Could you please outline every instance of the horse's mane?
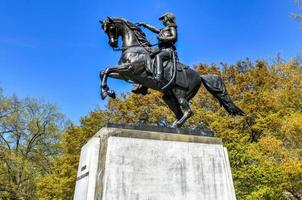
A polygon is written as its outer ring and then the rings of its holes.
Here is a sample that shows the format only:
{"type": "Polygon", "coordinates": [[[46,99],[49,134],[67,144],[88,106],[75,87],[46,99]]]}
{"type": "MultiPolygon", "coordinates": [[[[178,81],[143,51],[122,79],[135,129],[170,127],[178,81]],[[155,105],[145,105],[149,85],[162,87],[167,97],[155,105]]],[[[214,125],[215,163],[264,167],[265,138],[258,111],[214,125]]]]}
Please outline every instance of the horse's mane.
{"type": "Polygon", "coordinates": [[[114,18],[112,19],[116,22],[120,22],[126,24],[128,27],[129,28],[133,31],[134,31],[135,34],[139,42],[144,46],[150,46],[148,47],[152,46],[146,38],[146,36],[144,32],[137,26],[131,22],[130,22],[127,20],[123,18],[114,18]]]}

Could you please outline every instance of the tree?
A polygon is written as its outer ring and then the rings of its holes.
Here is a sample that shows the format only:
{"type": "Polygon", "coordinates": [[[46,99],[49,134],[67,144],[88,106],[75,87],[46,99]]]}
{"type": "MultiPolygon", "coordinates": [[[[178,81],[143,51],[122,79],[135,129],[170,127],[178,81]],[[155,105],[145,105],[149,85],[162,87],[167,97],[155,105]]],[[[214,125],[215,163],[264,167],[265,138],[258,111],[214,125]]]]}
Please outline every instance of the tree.
{"type": "Polygon", "coordinates": [[[85,117],[81,119],[81,126],[70,125],[64,133],[60,145],[62,152],[57,158],[53,160],[53,165],[51,169],[51,173],[47,174],[46,176],[42,177],[37,180],[38,189],[37,196],[39,200],[50,200],[54,199],[59,200],[64,200],[73,199],[73,194],[75,185],[78,166],[81,148],[98,130],[108,122],[108,116],[106,112],[98,110],[95,110],[85,117]]]}
{"type": "Polygon", "coordinates": [[[0,96],[0,183],[0,198],[5,199],[35,199],[36,184],[35,183],[37,177],[49,172],[51,163],[54,158],[59,152],[58,143],[60,139],[60,134],[64,127],[64,119],[63,114],[59,113],[55,105],[47,103],[31,98],[20,99],[15,96],[10,97],[6,96],[5,97],[1,91],[0,96]]]}

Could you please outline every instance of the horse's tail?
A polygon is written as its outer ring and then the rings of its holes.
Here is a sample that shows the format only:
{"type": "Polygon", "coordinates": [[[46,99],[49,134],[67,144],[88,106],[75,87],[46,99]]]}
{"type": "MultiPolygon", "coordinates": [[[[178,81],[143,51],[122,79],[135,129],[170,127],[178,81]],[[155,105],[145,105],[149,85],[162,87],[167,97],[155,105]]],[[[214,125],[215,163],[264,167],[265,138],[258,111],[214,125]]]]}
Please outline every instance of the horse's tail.
{"type": "Polygon", "coordinates": [[[242,116],[246,114],[239,108],[234,104],[227,92],[226,87],[221,77],[218,76],[213,74],[209,74],[207,75],[201,75],[200,77],[202,82],[207,90],[216,98],[229,114],[234,115],[240,115],[242,116]]]}

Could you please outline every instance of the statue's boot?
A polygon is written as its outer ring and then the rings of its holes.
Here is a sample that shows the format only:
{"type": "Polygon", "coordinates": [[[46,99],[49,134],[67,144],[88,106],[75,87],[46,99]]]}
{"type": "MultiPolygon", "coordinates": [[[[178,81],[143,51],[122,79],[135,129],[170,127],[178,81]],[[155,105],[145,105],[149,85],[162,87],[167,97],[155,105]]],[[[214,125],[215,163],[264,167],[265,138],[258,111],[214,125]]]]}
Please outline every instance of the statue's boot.
{"type": "Polygon", "coordinates": [[[148,94],[148,88],[140,84],[135,84],[132,90],[132,92],[136,94],[140,94],[144,95],[148,94]]]}
{"type": "Polygon", "coordinates": [[[163,66],[162,68],[163,63],[162,59],[159,54],[158,56],[157,54],[156,61],[156,76],[154,77],[156,81],[161,82],[162,82],[162,74],[163,66]]]}
{"type": "Polygon", "coordinates": [[[161,82],[162,82],[162,73],[157,73],[155,77],[154,78],[156,81],[161,82]]]}

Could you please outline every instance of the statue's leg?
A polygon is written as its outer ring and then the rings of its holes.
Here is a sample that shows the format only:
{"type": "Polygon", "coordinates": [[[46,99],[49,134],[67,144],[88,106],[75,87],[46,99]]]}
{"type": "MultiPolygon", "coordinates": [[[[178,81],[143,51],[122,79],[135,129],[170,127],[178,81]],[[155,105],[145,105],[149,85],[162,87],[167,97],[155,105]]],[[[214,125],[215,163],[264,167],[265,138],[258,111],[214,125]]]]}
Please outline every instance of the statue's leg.
{"type": "Polygon", "coordinates": [[[170,52],[168,51],[163,51],[159,53],[156,56],[156,74],[155,79],[159,81],[162,81],[163,74],[162,76],[163,70],[163,63],[164,59],[169,59],[170,57],[170,52]]]}
{"type": "Polygon", "coordinates": [[[174,95],[175,94],[164,94],[163,97],[163,99],[168,106],[172,111],[174,113],[177,120],[173,123],[172,127],[176,127],[177,122],[182,118],[183,114],[182,109],[181,111],[180,105],[177,99],[174,95]]]}

